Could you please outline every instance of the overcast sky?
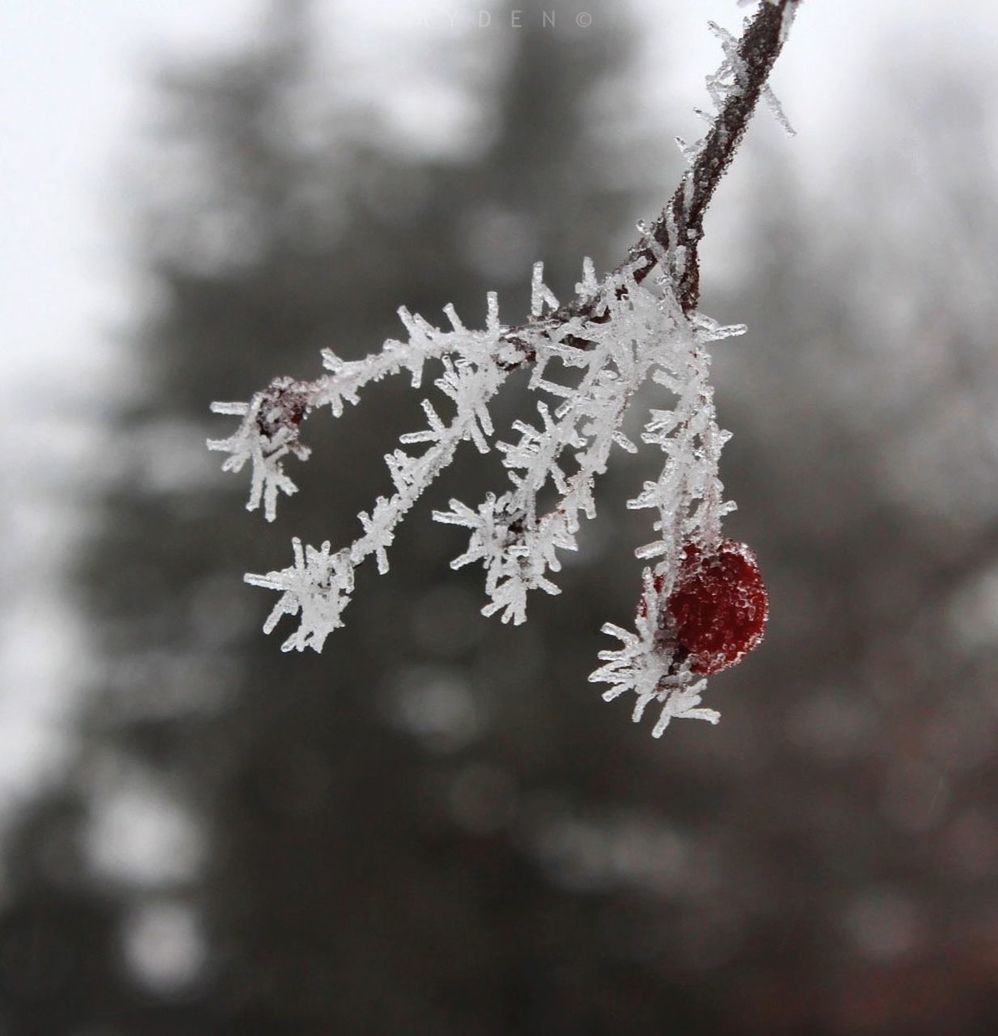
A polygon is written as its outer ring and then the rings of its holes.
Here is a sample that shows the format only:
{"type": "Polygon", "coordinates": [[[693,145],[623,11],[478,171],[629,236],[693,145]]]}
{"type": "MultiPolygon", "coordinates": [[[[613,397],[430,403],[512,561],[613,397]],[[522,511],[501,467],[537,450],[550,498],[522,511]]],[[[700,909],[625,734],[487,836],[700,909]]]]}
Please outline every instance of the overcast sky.
{"type": "MultiPolygon", "coordinates": [[[[143,72],[151,57],[235,45],[252,25],[257,0],[148,3],[143,0],[4,0],[0,5],[0,173],[4,218],[0,247],[1,374],[5,390],[0,430],[20,493],[7,492],[0,516],[0,577],[7,588],[0,627],[0,802],[50,757],[60,722],[72,705],[66,693],[80,666],[79,634],[57,579],[73,522],[72,472],[81,452],[99,449],[99,431],[85,425],[66,399],[99,399],[102,372],[109,368],[108,330],[126,320],[136,300],[126,286],[119,225],[113,217],[114,170],[131,134],[142,124],[143,72]]],[[[843,133],[864,115],[863,96],[879,65],[904,51],[913,39],[928,52],[963,64],[971,75],[998,63],[998,5],[992,0],[807,0],[775,75],[775,86],[800,135],[788,145],[788,160],[809,162],[816,176],[834,177],[843,133]]],[[[489,0],[420,0],[338,3],[320,3],[325,20],[352,52],[360,89],[372,62],[390,63],[407,88],[383,99],[398,121],[420,124],[422,99],[435,104],[433,52],[412,46],[414,33],[450,34],[494,9],[489,0]]],[[[664,125],[664,134],[685,131],[689,106],[704,100],[703,76],[718,64],[718,45],[705,28],[711,18],[736,31],[743,13],[734,0],[635,0],[640,25],[647,26],[646,54],[669,53],[669,79],[655,78],[655,60],[645,61],[649,85],[644,95],[665,120],[682,110],[682,125],[664,125]]],[[[549,6],[574,15],[587,11],[585,0],[553,0],[549,6]]],[[[594,32],[605,3],[592,2],[594,32]]],[[[511,31],[497,20],[484,31],[511,31]]]]}

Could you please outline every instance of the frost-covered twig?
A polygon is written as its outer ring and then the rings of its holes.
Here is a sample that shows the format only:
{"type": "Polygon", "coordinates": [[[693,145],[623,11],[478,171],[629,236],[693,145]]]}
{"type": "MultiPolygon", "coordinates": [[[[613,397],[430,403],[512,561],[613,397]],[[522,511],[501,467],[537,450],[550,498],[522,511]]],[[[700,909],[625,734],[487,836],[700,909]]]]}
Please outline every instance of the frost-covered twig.
{"type": "Polygon", "coordinates": [[[417,321],[411,321],[410,334],[419,335],[426,346],[442,338],[459,351],[454,359],[444,355],[444,374],[434,383],[454,403],[455,415],[449,424],[444,422],[428,400],[422,401],[428,428],[401,436],[402,445],[429,443],[427,450],[415,457],[398,448],[385,457],[396,492],[390,498],[378,497],[370,513],[362,512],[359,517],[365,533],[350,546],[331,555],[328,540],[317,550],[294,541],[294,565],[265,575],[247,574],[247,583],[282,592],[264,627],[269,633],[283,615],[301,615],[298,630],[282,644],[284,650],[321,649],[328,634],[342,625],[341,615],[353,592],[355,569],[373,555],[380,575],[389,571],[387,549],[393,542],[396,527],[441,471],[450,464],[461,441],[471,440],[482,454],[489,451],[488,438],[493,431],[488,405],[508,374],[508,346],[501,341],[496,296],[490,295],[486,332],[467,331],[452,310],[449,314],[455,331],[446,336],[417,321]]]}
{"type": "Polygon", "coordinates": [[[670,259],[670,270],[682,308],[687,312],[694,310],[699,300],[699,268],[698,247],[703,235],[703,219],[718,184],[732,161],[760,97],[766,88],[769,75],[786,39],[801,0],[763,0],[755,16],[748,23],[734,50],[726,49],[725,59],[717,73],[708,78],[708,86],[717,109],[715,114],[704,116],[711,126],[702,141],[686,149],[689,166],[666,208],[629,253],[631,260],[641,257],[654,261],[658,250],[652,247],[655,242],[670,259]]]}
{"type": "MultiPolygon", "coordinates": [[[[545,402],[538,402],[539,425],[515,422],[521,440],[515,444],[497,443],[514,489],[499,496],[490,493],[475,510],[453,499],[450,512],[434,512],[436,520],[472,529],[468,549],[451,564],[455,568],[480,560],[486,569],[486,591],[492,601],[482,611],[519,624],[526,620],[526,596],[531,589],[560,592],[547,573],[560,570],[557,549],[577,550],[576,537],[582,518],[595,518],[594,480],[605,471],[613,445],[636,453],[637,449],[619,429],[632,397],[649,376],[681,396],[677,411],[657,411],[643,440],[661,445],[670,458],[660,484],[650,484],[641,498],[681,514],[676,501],[705,501],[703,514],[679,523],[688,538],[700,521],[705,543],[719,539],[721,510],[716,472],[723,436],[714,425],[705,354],[698,345],[744,329],[723,328],[703,319],[693,333],[670,291],[650,291],[637,283],[632,267],[611,274],[604,308],[595,314],[596,323],[566,322],[562,334],[586,334],[592,346],[584,351],[541,340],[536,343],[537,359],[530,387],[562,400],[553,414],[545,402]],[[584,371],[577,385],[568,387],[545,376],[552,360],[584,371]],[[676,457],[699,437],[706,472],[693,465],[681,469],[676,457]],[[550,483],[559,495],[558,502],[545,513],[538,512],[537,496],[550,483]],[[670,434],[675,426],[664,424],[668,412],[687,430],[680,439],[670,434]],[[572,449],[575,470],[568,475],[563,453],[572,449]]],[[[665,540],[658,540],[653,551],[643,547],[640,558],[665,553],[665,540]]],[[[587,264],[581,289],[595,274],[587,264]]],[[[535,285],[541,283],[539,266],[535,268],[535,285]]],[[[552,293],[545,288],[546,298],[555,305],[552,293]]]]}
{"type": "Polygon", "coordinates": [[[721,68],[706,81],[715,108],[706,137],[692,145],[679,142],[689,165],[668,206],[631,249],[626,263],[600,280],[588,259],[573,301],[560,306],[535,264],[530,319],[522,325],[500,324],[496,297],[490,294],[485,330],[468,330],[449,306],[447,332],[400,309],[408,340],[386,342],[379,353],[345,362],[328,351],[323,354],[327,374],[311,382],[279,377],[248,403],[213,404],[214,411],[241,417],[240,427],[227,439],[209,440],[209,448],[229,453],[223,467],[235,471],[252,464],[249,509],[260,507],[274,520],[278,495],[296,491],[282,465],[289,456],[305,460],[310,452],[299,436],[302,423],[314,409],[327,405],[336,417],[370,383],[407,369],[418,388],[426,361],[440,361],[445,369],[435,383],[454,407],[448,422],[424,399],[427,428],[401,437],[402,447],[427,444],[418,455],[399,447],[385,457],[395,492],[361,514],[362,535],[335,553],[328,542],[315,549],[294,538],[291,566],[246,579],[281,594],[264,627],[269,633],[284,615],[299,616],[299,626],[284,643],[284,650],[320,649],[352,598],[355,568],[374,557],[380,574],[388,571],[388,551],[400,522],[466,439],[486,453],[493,431],[488,407],[512,369],[531,365],[530,389],[549,397],[536,403],[537,418],[513,423],[518,441],[495,443],[513,488],[487,495],[475,508],[454,499],[435,519],[470,529],[469,544],[451,567],[481,562],[485,570],[486,614],[522,623],[529,591],[559,592],[549,575],[559,570],[558,550],[575,549],[581,520],[595,517],[595,480],[605,471],[614,444],[633,453],[638,448],[622,433],[622,421],[637,390],[650,379],[669,394],[652,409],[641,440],[663,450],[663,470],[627,506],[654,510],[654,539],[635,553],[648,562],[633,634],[612,623],[602,628],[622,641],[622,648],[603,651],[591,681],[608,683],[607,701],[633,690],[636,720],[653,700],[663,705],[653,733],[659,736],[673,717],[718,720],[715,710],[700,707],[705,675],[730,664],[760,638],[766,610],[765,591],[752,553],[722,539],[721,520],[734,505],[725,501],[717,467],[727,434],[716,426],[707,344],[744,329],[721,327],[696,311],[699,294],[698,250],[704,213],[761,96],[767,97],[783,124],[787,123],[765,83],[801,0],[764,0],[739,41],[713,26],[725,52],[721,68]],[[556,503],[543,509],[537,498],[553,491],[556,503]]]}
{"type": "Polygon", "coordinates": [[[300,426],[314,408],[329,406],[334,417],[342,416],[345,403],[358,404],[360,389],[389,375],[409,370],[413,388],[420,388],[424,362],[459,352],[478,354],[480,345],[486,342],[505,371],[511,370],[520,358],[512,353],[503,328],[499,325],[496,295],[490,292],[487,331],[481,333],[467,330],[450,305],[445,310],[453,330],[443,332],[401,306],[398,313],[409,335],[408,341],[386,340],[380,352],[356,361],[343,361],[329,349],[322,350],[323,365],[330,373],[313,381],[297,381],[288,377],[277,378],[248,403],[212,403],[212,412],[242,417],[239,428],[229,438],[208,440],[208,449],[231,454],[223,464],[223,470],[239,472],[249,460],[252,466],[252,483],[247,509],[256,510],[263,501],[266,520],[275,520],[278,493],[293,494],[298,488],[283,470],[283,460],[290,455],[305,461],[312,451],[299,440],[300,426]]]}

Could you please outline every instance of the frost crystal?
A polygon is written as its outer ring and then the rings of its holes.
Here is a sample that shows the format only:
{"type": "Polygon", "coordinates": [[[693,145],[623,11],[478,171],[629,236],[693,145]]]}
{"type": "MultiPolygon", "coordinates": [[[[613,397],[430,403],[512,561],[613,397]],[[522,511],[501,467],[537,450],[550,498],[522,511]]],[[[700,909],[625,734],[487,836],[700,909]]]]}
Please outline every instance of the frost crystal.
{"type": "Polygon", "coordinates": [[[634,691],[636,720],[653,700],[663,705],[653,732],[658,737],[674,716],[716,721],[718,713],[699,706],[705,682],[671,655],[655,635],[661,604],[673,583],[684,544],[695,541],[709,548],[720,540],[721,517],[734,506],[724,502],[716,468],[727,434],[716,426],[706,343],[744,330],[683,313],[665,276],[637,283],[635,262],[599,281],[588,259],[576,291],[594,302],[587,315],[553,319],[559,303],[544,281],[541,263],[533,269],[531,322],[515,329],[501,324],[495,294],[489,295],[485,330],[469,330],[448,306],[448,331],[400,309],[408,340],[386,342],[380,353],[348,363],[325,351],[326,375],[310,383],[279,378],[247,404],[214,404],[214,411],[242,417],[234,435],[208,445],[230,454],[223,467],[237,472],[249,461],[253,473],[248,507],[263,505],[268,521],[275,517],[278,494],[296,491],[283,466],[289,456],[307,460],[310,451],[300,440],[301,423],[316,407],[327,406],[338,417],[369,383],[406,369],[419,387],[425,361],[436,361],[444,368],[434,384],[449,401],[450,418],[443,418],[430,400],[424,398],[425,428],[405,434],[386,460],[394,492],[360,514],[361,534],[353,543],[334,552],[327,541],[318,549],[293,540],[293,564],[246,580],[281,594],[264,627],[270,633],[284,615],[298,616],[298,628],[284,641],[283,650],[321,649],[328,635],[341,625],[354,588],[354,570],[370,558],[384,575],[397,525],[466,440],[485,454],[494,435],[488,407],[510,372],[531,359],[530,389],[539,394],[534,418],[513,423],[514,441],[495,441],[510,487],[473,505],[452,498],[447,511],[433,512],[434,520],[468,529],[467,547],[451,565],[482,564],[488,601],[482,612],[518,624],[524,622],[530,591],[558,594],[559,551],[576,549],[581,521],[596,517],[594,489],[615,447],[634,453],[638,448],[620,429],[635,392],[649,379],[664,389],[664,398],[649,414],[641,440],[662,450],[664,464],[658,480],[647,483],[627,507],[652,510],[653,539],[635,552],[649,563],[636,634],[608,623],[603,630],[621,639],[623,648],[600,653],[604,663],[589,679],[610,684],[606,700],[634,691]],[[542,509],[537,496],[553,488],[556,502],[542,509]]]}

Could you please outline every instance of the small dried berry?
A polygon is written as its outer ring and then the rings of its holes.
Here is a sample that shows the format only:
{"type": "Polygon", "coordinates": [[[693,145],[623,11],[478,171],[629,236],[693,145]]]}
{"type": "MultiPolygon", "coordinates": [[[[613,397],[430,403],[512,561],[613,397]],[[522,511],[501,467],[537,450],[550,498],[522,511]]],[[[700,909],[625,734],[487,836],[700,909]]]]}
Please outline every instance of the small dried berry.
{"type": "Polygon", "coordinates": [[[282,430],[296,435],[300,425],[308,413],[309,406],[307,394],[302,390],[301,384],[293,382],[290,378],[278,378],[273,381],[265,393],[258,410],[257,425],[262,435],[268,438],[273,438],[282,430]]]}

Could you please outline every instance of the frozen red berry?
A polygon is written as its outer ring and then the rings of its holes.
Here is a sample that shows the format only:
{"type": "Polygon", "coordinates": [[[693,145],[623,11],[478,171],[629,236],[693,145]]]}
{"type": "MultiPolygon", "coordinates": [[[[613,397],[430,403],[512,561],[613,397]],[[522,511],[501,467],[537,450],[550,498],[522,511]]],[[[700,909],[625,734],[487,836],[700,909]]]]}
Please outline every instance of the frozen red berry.
{"type": "Polygon", "coordinates": [[[675,582],[663,612],[669,638],[690,661],[692,672],[704,675],[713,674],[734,664],[761,641],[768,614],[768,596],[755,555],[746,545],[725,539],[714,550],[706,553],[696,544],[687,544],[675,582]]]}
{"type": "MultiPolygon", "coordinates": [[[[755,555],[746,545],[725,539],[714,550],[706,552],[697,544],[687,543],[672,590],[661,612],[659,633],[663,644],[670,648],[676,662],[689,661],[692,672],[702,675],[710,675],[733,665],[761,641],[768,614],[768,597],[755,555]]],[[[647,615],[647,602],[643,597],[639,604],[639,616],[647,615]]],[[[654,591],[662,592],[662,577],[654,577],[654,591]]]]}

